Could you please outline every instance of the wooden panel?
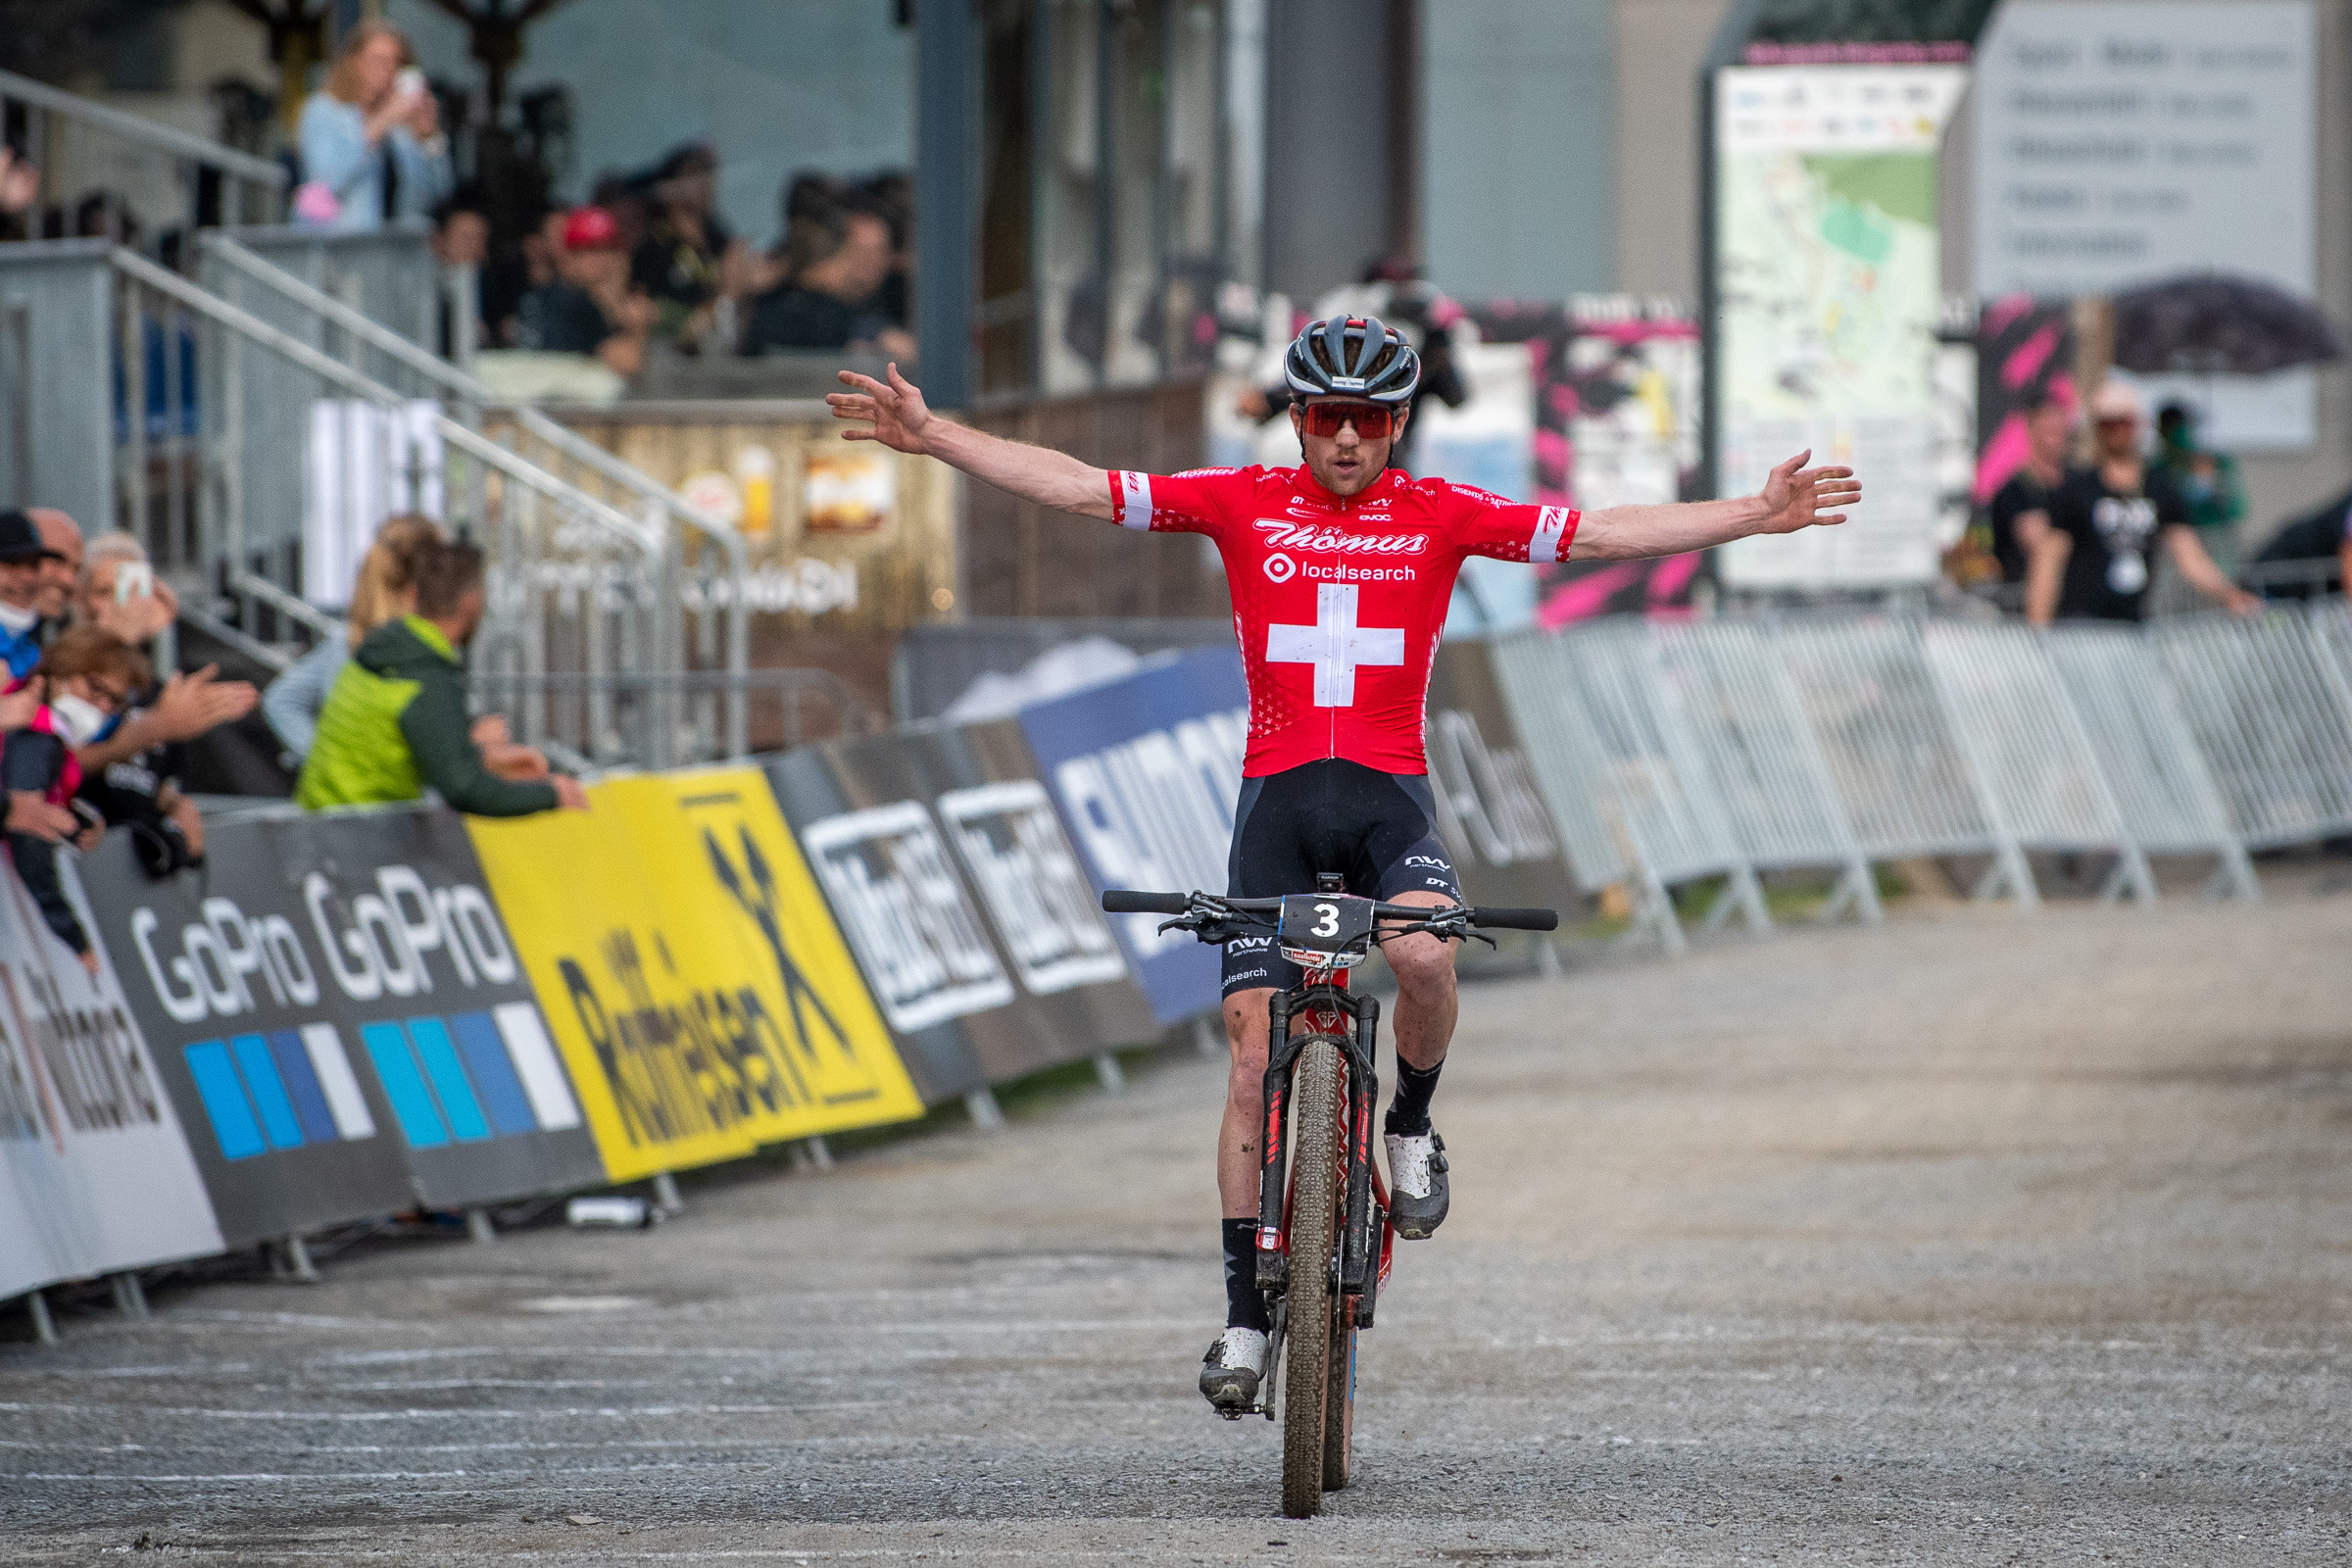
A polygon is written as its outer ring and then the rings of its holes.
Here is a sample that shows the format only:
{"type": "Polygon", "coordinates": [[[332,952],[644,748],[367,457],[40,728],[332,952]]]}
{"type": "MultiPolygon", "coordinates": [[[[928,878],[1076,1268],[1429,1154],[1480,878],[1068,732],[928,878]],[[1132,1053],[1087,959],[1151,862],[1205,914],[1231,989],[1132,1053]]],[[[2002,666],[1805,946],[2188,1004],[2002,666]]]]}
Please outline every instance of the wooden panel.
{"type": "MultiPolygon", "coordinates": [[[[1053,514],[980,485],[966,489],[963,554],[966,610],[970,614],[1070,617],[1222,617],[1230,612],[1223,575],[1203,540],[1184,535],[1141,535],[1053,514]]],[[[990,432],[1063,452],[1097,466],[1166,473],[1200,466],[1204,449],[1201,384],[1191,382],[986,406],[971,416],[973,424],[990,432]]]]}

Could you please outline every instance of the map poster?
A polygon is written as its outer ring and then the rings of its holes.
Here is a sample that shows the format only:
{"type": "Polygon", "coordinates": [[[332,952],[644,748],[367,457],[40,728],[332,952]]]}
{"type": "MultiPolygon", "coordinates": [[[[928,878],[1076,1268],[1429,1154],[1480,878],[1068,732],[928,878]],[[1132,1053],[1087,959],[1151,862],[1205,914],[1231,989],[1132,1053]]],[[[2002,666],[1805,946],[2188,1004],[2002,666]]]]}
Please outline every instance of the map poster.
{"type": "Polygon", "coordinates": [[[1729,68],[1717,74],[1718,478],[1721,495],[1754,493],[1775,465],[1809,447],[1813,464],[1849,464],[1864,480],[1865,499],[1841,527],[1739,541],[1721,551],[1721,577],[1733,589],[1880,588],[1932,581],[1938,568],[1937,412],[1935,376],[1940,286],[1936,159],[1943,130],[1968,81],[1966,67],[1950,65],[1729,68]]]}

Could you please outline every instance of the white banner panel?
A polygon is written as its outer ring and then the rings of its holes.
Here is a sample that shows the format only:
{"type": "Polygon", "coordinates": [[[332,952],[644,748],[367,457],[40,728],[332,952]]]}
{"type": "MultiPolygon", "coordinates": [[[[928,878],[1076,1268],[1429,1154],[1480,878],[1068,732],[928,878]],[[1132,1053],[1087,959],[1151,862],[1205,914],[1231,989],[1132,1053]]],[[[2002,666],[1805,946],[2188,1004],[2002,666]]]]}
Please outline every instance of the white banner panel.
{"type": "MultiPolygon", "coordinates": [[[[204,1187],[170,1101],[110,965],[93,981],[68,947],[50,932],[13,868],[0,867],[0,1296],[47,1283],[220,1251],[223,1245],[204,1187]]],[[[67,865],[67,890],[92,934],[98,929],[67,865]]]]}
{"type": "MultiPolygon", "coordinates": [[[[2112,292],[2137,283],[2206,271],[2248,274],[2309,298],[2316,288],[2316,26],[2309,0],[2251,0],[2200,3],[2135,0],[2055,3],[2016,0],[2000,9],[1979,51],[1974,252],[1978,292],[1986,300],[2020,292],[2049,298],[2112,292]]],[[[2259,377],[2134,378],[2153,401],[2176,397],[2210,411],[2205,437],[2225,448],[2280,450],[2308,449],[2316,438],[2315,383],[2309,370],[2259,377]]]]}
{"type": "Polygon", "coordinates": [[[1942,131],[1967,82],[1967,68],[1947,65],[1727,68],[1716,74],[1716,210],[1719,366],[1718,494],[1753,494],[1776,464],[1808,448],[1814,464],[1848,463],[1863,479],[1866,499],[1842,527],[1739,541],[1720,552],[1723,579],[1734,588],[1879,587],[1930,581],[1938,571],[1936,363],[1940,282],[1936,162],[1942,131]]]}

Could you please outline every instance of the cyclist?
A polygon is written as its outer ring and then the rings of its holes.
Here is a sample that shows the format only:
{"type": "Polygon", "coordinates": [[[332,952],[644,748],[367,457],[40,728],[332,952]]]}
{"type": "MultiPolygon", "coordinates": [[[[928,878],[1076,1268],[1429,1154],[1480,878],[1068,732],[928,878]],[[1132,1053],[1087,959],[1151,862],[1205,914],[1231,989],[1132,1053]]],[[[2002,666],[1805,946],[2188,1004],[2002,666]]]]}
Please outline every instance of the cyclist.
{"type": "MultiPolygon", "coordinates": [[[[837,417],[870,423],[846,435],[935,458],[1028,502],[1140,530],[1199,532],[1215,540],[1224,561],[1250,695],[1250,726],[1229,864],[1229,897],[1313,893],[1317,872],[1341,872],[1354,895],[1432,907],[1461,903],[1460,887],[1438,834],[1422,746],[1428,674],[1459,564],[1468,555],[1528,562],[1656,557],[1841,520],[1861,490],[1846,466],[1803,467],[1805,452],[1774,468],[1761,494],[1733,500],[1616,507],[1583,515],[1568,507],[1525,505],[1435,478],[1414,479],[1388,465],[1421,370],[1412,347],[1376,318],[1336,318],[1310,323],[1290,346],[1284,366],[1304,463],[1297,468],[1207,469],[1168,476],[1098,469],[1074,458],[937,418],[894,364],[884,381],[844,370],[848,391],[827,398],[837,417]]],[[[1254,1280],[1261,1105],[1270,996],[1299,979],[1269,937],[1231,942],[1223,958],[1224,1015],[1232,1060],[1217,1164],[1228,1299],[1227,1324],[1205,1357],[1200,1387],[1220,1409],[1249,1408],[1264,1370],[1269,1323],[1254,1280]]],[[[1398,986],[1395,1030],[1398,1081],[1384,1122],[1395,1226],[1402,1238],[1428,1238],[1446,1215],[1449,1196],[1445,1145],[1430,1123],[1430,1103],[1457,1016],[1451,944],[1423,932],[1384,945],[1398,986]]]]}

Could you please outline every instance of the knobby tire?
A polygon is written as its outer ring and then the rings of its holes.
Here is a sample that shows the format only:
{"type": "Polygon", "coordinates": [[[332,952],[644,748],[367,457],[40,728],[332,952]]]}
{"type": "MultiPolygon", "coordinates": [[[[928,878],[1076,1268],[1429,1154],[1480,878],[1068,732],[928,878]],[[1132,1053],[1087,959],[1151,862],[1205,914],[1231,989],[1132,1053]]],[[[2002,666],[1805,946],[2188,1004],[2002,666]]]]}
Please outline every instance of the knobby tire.
{"type": "Polygon", "coordinates": [[[1288,1517],[1307,1518],[1320,1512],[1326,1473],[1326,1440],[1336,1344],[1330,1269],[1340,1218],[1338,1198],[1343,1156],[1338,1131],[1341,1086],[1340,1054],[1330,1039],[1313,1039],[1303,1046],[1294,1075],[1294,1183],[1290,1228],[1284,1424],[1283,1509],[1288,1517]]]}

